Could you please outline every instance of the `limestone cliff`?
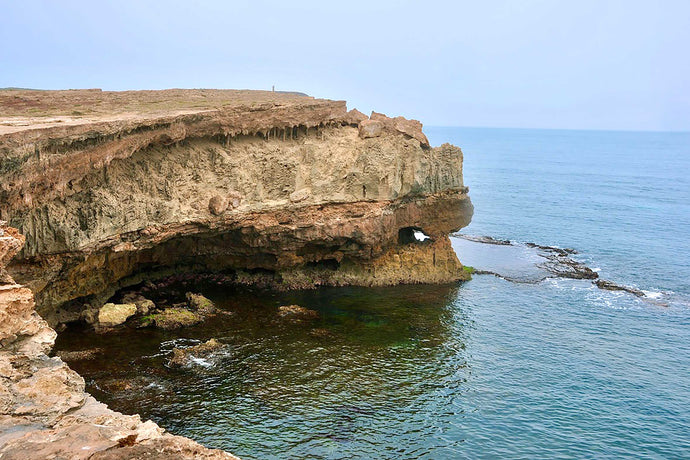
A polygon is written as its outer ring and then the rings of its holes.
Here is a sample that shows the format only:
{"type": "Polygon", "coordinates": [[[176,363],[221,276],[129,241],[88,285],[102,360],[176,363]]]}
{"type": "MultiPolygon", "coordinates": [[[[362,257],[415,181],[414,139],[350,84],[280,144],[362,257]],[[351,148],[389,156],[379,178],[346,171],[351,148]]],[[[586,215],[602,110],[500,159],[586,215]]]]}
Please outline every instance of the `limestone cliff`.
{"type": "Polygon", "coordinates": [[[54,92],[0,92],[0,107],[9,107],[9,115],[0,121],[0,216],[18,228],[26,238],[26,247],[9,267],[10,274],[35,291],[39,312],[52,324],[78,319],[86,303],[102,303],[118,288],[150,278],[181,271],[222,271],[233,274],[238,282],[263,282],[279,287],[356,284],[361,285],[454,281],[465,277],[446,235],[468,224],[473,211],[462,177],[462,152],[451,144],[431,149],[419,122],[375,113],[370,117],[346,109],[345,102],[313,99],[302,95],[259,92],[175,91],[113,93],[94,91],[54,92]],[[415,230],[421,230],[432,239],[420,244],[409,235],[415,230]],[[36,107],[51,117],[29,117],[26,107],[36,107]]]}

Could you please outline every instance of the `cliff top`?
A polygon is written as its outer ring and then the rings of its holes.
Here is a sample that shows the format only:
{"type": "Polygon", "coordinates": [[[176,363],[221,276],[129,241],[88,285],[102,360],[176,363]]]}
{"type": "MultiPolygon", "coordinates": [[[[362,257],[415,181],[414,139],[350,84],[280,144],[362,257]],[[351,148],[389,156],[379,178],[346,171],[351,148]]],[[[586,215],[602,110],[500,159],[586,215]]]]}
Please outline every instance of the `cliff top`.
{"type": "Polygon", "coordinates": [[[295,106],[317,104],[328,101],[314,98],[300,93],[247,90],[193,89],[142,90],[138,91],[103,91],[99,89],[54,90],[0,89],[0,135],[27,130],[122,120],[134,121],[140,119],[191,114],[213,110],[255,106],[267,104],[279,106],[295,106]]]}

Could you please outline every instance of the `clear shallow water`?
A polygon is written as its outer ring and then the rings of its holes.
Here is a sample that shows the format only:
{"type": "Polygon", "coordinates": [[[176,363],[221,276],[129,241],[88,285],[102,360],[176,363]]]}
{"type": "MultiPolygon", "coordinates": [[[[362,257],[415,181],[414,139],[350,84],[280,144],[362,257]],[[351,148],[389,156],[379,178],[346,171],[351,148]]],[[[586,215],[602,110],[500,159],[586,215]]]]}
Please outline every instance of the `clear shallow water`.
{"type": "MultiPolygon", "coordinates": [[[[573,248],[605,278],[662,294],[668,306],[662,307],[625,293],[602,291],[587,281],[550,279],[537,284],[516,284],[485,274],[459,286],[404,286],[381,289],[342,288],[278,294],[259,291],[208,289],[204,292],[235,315],[224,316],[176,334],[150,330],[126,331],[118,335],[99,335],[71,329],[60,335],[56,349],[71,350],[100,347],[105,350],[97,360],[70,363],[87,378],[89,391],[118,410],[150,417],[175,433],[190,436],[206,445],[225,448],[245,458],[690,458],[690,306],[689,207],[690,134],[429,128],[432,145],[448,141],[464,147],[466,181],[477,211],[466,233],[573,248]],[[168,368],[166,362],[170,349],[215,337],[228,346],[217,356],[182,369],[168,368]],[[320,311],[319,320],[297,324],[285,323],[276,316],[278,306],[295,303],[320,311]]],[[[532,257],[527,252],[513,263],[493,260],[503,271],[528,266],[532,257]]],[[[469,260],[482,255],[458,245],[469,260]]]]}

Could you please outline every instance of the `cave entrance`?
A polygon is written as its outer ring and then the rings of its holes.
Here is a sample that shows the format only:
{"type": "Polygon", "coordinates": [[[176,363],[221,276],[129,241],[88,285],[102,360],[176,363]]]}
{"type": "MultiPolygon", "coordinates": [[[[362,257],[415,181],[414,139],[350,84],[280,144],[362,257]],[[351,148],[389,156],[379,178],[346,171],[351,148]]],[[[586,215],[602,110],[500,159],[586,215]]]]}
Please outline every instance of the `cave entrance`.
{"type": "Polygon", "coordinates": [[[398,232],[398,243],[402,245],[409,244],[415,244],[424,243],[432,241],[431,237],[425,234],[421,228],[417,227],[403,227],[398,232]]]}

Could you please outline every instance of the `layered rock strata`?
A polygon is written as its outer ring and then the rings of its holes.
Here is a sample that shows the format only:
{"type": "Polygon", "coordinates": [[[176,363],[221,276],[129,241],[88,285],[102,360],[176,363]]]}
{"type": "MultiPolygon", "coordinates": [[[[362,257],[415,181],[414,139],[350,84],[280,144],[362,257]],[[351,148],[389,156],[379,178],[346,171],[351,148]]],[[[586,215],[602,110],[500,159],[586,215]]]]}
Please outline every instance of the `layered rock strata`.
{"type": "MultiPolygon", "coordinates": [[[[139,416],[129,416],[112,411],[85,392],[85,381],[57,357],[47,357],[57,334],[35,311],[33,295],[30,289],[16,283],[8,276],[0,280],[0,458],[4,460],[33,458],[38,459],[122,459],[126,458],[167,459],[235,459],[236,457],[221,451],[207,449],[193,441],[166,433],[152,421],[142,422],[139,416]]],[[[0,222],[0,267],[22,247],[23,239],[16,231],[0,222]]]]}
{"type": "Polygon", "coordinates": [[[77,320],[87,304],[101,305],[119,288],[149,279],[185,271],[230,273],[238,283],[262,283],[281,288],[304,288],[319,285],[374,285],[455,281],[466,277],[446,235],[468,225],[473,209],[462,180],[462,151],[448,144],[431,149],[419,122],[373,113],[371,117],[347,109],[343,101],[320,100],[294,94],[200,91],[184,93],[150,92],[143,94],[61,92],[67,102],[81,96],[93,107],[99,100],[117,115],[98,114],[83,118],[65,115],[72,107],[46,106],[45,99],[60,100],[55,91],[43,96],[28,92],[18,93],[28,105],[44,103],[42,110],[61,112],[43,125],[31,118],[0,117],[6,133],[0,136],[0,214],[26,236],[25,248],[9,267],[10,274],[35,291],[39,313],[52,324],[77,320]],[[175,111],[158,111],[153,100],[175,100],[175,111]],[[117,113],[118,98],[139,104],[117,113]],[[198,108],[184,101],[198,102],[204,94],[214,103],[198,108]],[[431,237],[422,243],[411,237],[418,230],[431,237]]]}

